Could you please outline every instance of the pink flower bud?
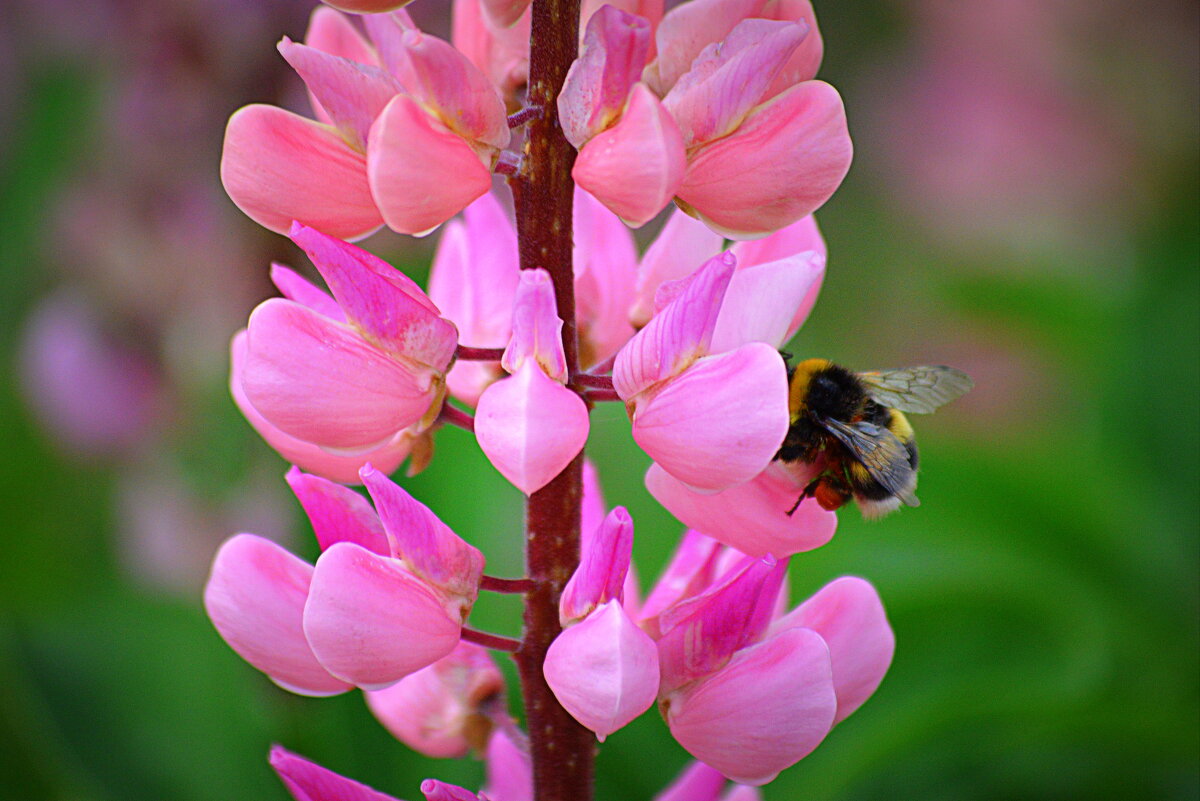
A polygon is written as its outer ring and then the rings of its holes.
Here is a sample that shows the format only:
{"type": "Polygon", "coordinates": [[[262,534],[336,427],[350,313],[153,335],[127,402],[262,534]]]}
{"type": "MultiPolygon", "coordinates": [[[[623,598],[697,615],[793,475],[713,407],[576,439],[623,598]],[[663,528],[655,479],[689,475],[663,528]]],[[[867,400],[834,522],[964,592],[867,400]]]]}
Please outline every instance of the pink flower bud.
{"type": "Polygon", "coordinates": [[[427,801],[486,801],[476,794],[456,785],[452,785],[433,779],[427,779],[421,783],[421,791],[425,796],[427,801]]]}
{"type": "Polygon", "coordinates": [[[554,290],[549,274],[543,269],[521,271],[512,310],[512,337],[502,357],[502,365],[509,373],[516,373],[528,358],[535,360],[546,376],[563,384],[568,376],[562,341],[563,322],[557,314],[554,290]]]}
{"type": "Polygon", "coordinates": [[[354,542],[379,555],[394,556],[393,547],[377,514],[364,497],[348,488],[316,475],[305,474],[293,466],[286,475],[286,480],[301,504],[312,526],[322,552],[338,541],[354,542]]]}
{"type": "Polygon", "coordinates": [[[270,753],[270,764],[296,801],[398,801],[397,799],[333,772],[279,746],[273,746],[270,753]]]}
{"type": "Polygon", "coordinates": [[[622,592],[631,561],[633,534],[633,521],[624,507],[616,507],[595,530],[583,538],[580,564],[566,585],[560,598],[560,620],[564,626],[588,616],[596,607],[610,600],[621,601],[622,592]]]}
{"type": "Polygon", "coordinates": [[[503,696],[504,680],[487,651],[470,643],[460,642],[449,655],[384,689],[364,693],[367,705],[379,721],[399,740],[420,753],[437,758],[463,757],[472,749],[482,751],[487,741],[491,723],[482,707],[503,696]]]}

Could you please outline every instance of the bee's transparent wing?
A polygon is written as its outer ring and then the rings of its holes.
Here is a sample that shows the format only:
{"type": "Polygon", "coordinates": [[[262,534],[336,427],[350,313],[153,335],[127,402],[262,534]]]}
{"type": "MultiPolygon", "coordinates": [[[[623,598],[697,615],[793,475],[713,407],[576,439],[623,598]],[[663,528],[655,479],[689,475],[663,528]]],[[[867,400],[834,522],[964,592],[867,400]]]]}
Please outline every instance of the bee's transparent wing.
{"type": "Polygon", "coordinates": [[[871,398],[880,404],[903,412],[920,413],[931,413],[937,408],[963,395],[973,387],[974,381],[965,373],[949,366],[920,366],[907,368],[857,373],[871,398]]]}
{"type": "Polygon", "coordinates": [[[915,481],[914,471],[909,463],[907,450],[904,444],[889,430],[864,421],[848,423],[823,417],[821,424],[843,444],[881,486],[910,506],[916,506],[918,502],[912,492],[915,481]]]}

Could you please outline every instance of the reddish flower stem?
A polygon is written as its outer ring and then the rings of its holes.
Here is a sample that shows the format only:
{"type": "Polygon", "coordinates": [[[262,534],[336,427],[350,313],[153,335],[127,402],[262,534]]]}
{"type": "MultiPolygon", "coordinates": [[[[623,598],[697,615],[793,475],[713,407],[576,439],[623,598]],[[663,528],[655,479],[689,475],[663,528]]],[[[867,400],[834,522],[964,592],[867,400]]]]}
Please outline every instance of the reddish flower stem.
{"type": "Polygon", "coordinates": [[[595,402],[618,402],[622,400],[615,390],[611,389],[606,390],[602,389],[592,389],[583,393],[583,397],[586,401],[595,402]]]}
{"type": "Polygon", "coordinates": [[[613,380],[611,376],[607,375],[598,375],[587,373],[580,373],[573,376],[571,383],[584,387],[613,390],[613,380]]]}
{"type": "MultiPolygon", "coordinates": [[[[563,588],[579,562],[582,453],[558,476],[528,499],[526,523],[526,572],[533,585],[525,597],[524,642],[515,656],[524,697],[533,769],[535,801],[591,801],[593,796],[594,735],[573,719],[557,702],[541,672],[547,650],[560,631],[557,605],[563,588]]],[[[576,154],[559,127],[556,101],[567,72],[577,53],[580,0],[534,0],[532,4],[530,75],[526,104],[543,108],[544,114],[529,121],[522,172],[510,179],[514,194],[521,269],[547,269],[555,291],[558,315],[564,322],[562,334],[568,373],[578,372],[578,350],[573,277],[572,201],[574,184],[570,175],[576,154]]]]}
{"type": "Polygon", "coordinates": [[[460,360],[473,361],[492,361],[496,362],[500,361],[503,356],[505,348],[480,348],[458,345],[455,353],[455,357],[460,360]]]}
{"type": "Polygon", "coordinates": [[[512,114],[507,117],[507,124],[510,129],[514,129],[541,116],[544,110],[542,107],[530,105],[512,114]]]}
{"type": "Polygon", "coordinates": [[[473,432],[474,430],[474,417],[467,413],[453,406],[448,403],[444,403],[439,414],[439,421],[473,432]]]}
{"type": "Polygon", "coordinates": [[[470,642],[492,649],[510,652],[517,652],[521,646],[521,641],[511,638],[463,627],[461,631],[461,639],[470,642]]]}
{"type": "Polygon", "coordinates": [[[481,590],[499,593],[520,594],[529,592],[534,586],[533,582],[527,578],[510,579],[490,576],[485,574],[481,579],[479,586],[481,590]]]}

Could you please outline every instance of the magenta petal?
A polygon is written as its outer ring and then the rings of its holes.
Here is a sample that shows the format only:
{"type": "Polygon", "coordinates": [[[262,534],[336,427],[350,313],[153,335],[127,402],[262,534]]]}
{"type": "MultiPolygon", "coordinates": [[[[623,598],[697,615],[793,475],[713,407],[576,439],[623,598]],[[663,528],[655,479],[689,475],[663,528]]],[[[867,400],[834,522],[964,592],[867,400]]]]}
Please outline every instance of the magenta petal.
{"type": "Polygon", "coordinates": [[[857,577],[842,577],[831,582],[793,611],[773,624],[772,631],[800,627],[815,630],[829,646],[838,705],[835,723],[840,722],[859,707],[877,688],[889,667],[894,652],[895,638],[877,592],[869,582],[857,577]]]}
{"type": "Polygon", "coordinates": [[[221,163],[221,180],[232,201],[245,213],[265,228],[284,234],[295,219],[343,239],[361,238],[378,228],[383,221],[367,182],[367,165],[363,156],[349,147],[334,129],[272,106],[254,104],[240,109],[228,120],[221,163]]]}
{"type": "MultiPolygon", "coordinates": [[[[721,251],[724,239],[709,229],[706,225],[676,208],[671,214],[663,228],[642,257],[638,270],[635,304],[630,311],[630,318],[637,327],[645,326],[656,310],[654,300],[659,287],[665,282],[680,280],[693,273],[702,265],[721,251]]],[[[739,265],[743,257],[735,251],[739,265]]]]}
{"type": "Polygon", "coordinates": [[[351,542],[335,543],[320,556],[315,567],[303,618],[304,633],[319,662],[333,675],[368,689],[380,688],[433,663],[451,652],[459,640],[462,619],[450,616],[443,601],[428,584],[408,571],[400,560],[379,556],[351,542]]]}
{"type": "Polygon", "coordinates": [[[535,360],[547,376],[561,383],[567,380],[567,368],[562,341],[563,321],[558,317],[553,285],[549,274],[540,268],[521,271],[512,307],[512,337],[502,357],[501,364],[509,373],[516,373],[528,358],[535,360]]]}
{"type": "Polygon", "coordinates": [[[677,125],[658,99],[644,84],[638,83],[632,88],[624,114],[616,124],[593,137],[580,151],[571,174],[579,185],[633,227],[641,226],[658,214],[677,192],[683,180],[687,159],[682,138],[677,125]]]}
{"type": "Polygon", "coordinates": [[[661,705],[672,735],[691,754],[739,783],[759,785],[769,782],[783,769],[799,761],[821,743],[832,725],[836,707],[828,649],[821,636],[807,629],[790,629],[737,653],[725,668],[666,697],[661,705]]]}
{"type": "Polygon", "coordinates": [[[564,630],[549,647],[543,667],[544,677],[561,705],[585,727],[595,732],[601,741],[651,707],[658,693],[659,681],[658,654],[653,640],[633,623],[619,602],[614,599],[601,606],[583,621],[564,630]]]}
{"type": "Polygon", "coordinates": [[[428,115],[414,100],[404,95],[398,95],[388,104],[372,126],[368,142],[366,169],[372,196],[389,227],[400,233],[425,235],[488,191],[491,185],[490,158],[482,159],[465,140],[428,115]],[[445,180],[448,175],[454,176],[454,180],[445,180]]]}
{"type": "Polygon", "coordinates": [[[637,271],[637,250],[631,233],[621,220],[590,195],[576,187],[573,210],[574,249],[573,253],[574,283],[578,324],[581,343],[581,366],[585,368],[606,361],[635,333],[629,321],[629,310],[634,298],[634,287],[637,271]]]}
{"type": "Polygon", "coordinates": [[[741,785],[735,784],[721,797],[720,801],[763,801],[762,791],[757,787],[746,785],[741,785]]]}
{"type": "Polygon", "coordinates": [[[587,22],[579,56],[571,66],[557,101],[560,122],[567,140],[578,149],[595,135],[609,126],[621,113],[631,88],[641,77],[650,43],[651,29],[647,20],[605,4],[587,22]]]}
{"type": "Polygon", "coordinates": [[[644,482],[651,495],[680,521],[752,556],[773,555],[778,558],[820,547],[831,539],[836,528],[837,514],[821,509],[815,501],[805,501],[791,516],[787,514],[798,498],[802,487],[789,479],[777,463],[750,481],[715,494],[696,492],[658,465],[651,465],[644,482]]]}
{"type": "Polygon", "coordinates": [[[311,523],[321,551],[340,541],[354,542],[381,556],[394,555],[379,518],[366,499],[353,490],[319,476],[306,474],[294,466],[286,475],[287,482],[301,504],[311,523]]]}
{"type": "Polygon", "coordinates": [[[316,312],[337,322],[345,322],[345,315],[341,308],[331,296],[295,271],[279,263],[271,263],[270,279],[285,297],[311,309],[316,312]]]}
{"type": "Polygon", "coordinates": [[[809,252],[784,259],[741,269],[735,273],[725,296],[709,348],[713,354],[731,350],[749,342],[764,342],[777,348],[787,341],[793,321],[820,283],[824,274],[824,261],[815,253],[809,252]]]}
{"type": "Polygon", "coordinates": [[[702,359],[647,397],[638,401],[632,428],[635,442],[665,470],[684,483],[702,490],[723,490],[754,478],[772,461],[784,439],[789,423],[786,368],[777,350],[763,343],[751,343],[725,354],[702,359]]]}
{"type": "Polygon", "coordinates": [[[641,625],[654,636],[662,636],[657,618],[661,613],[683,600],[700,594],[708,588],[715,576],[714,569],[720,555],[719,542],[694,530],[688,530],[683,536],[672,557],[652,589],[641,609],[641,625]]]}
{"type": "Polygon", "coordinates": [[[664,791],[655,797],[652,801],[716,801],[727,781],[723,774],[702,762],[694,761],[687,766],[664,791]]]}
{"type": "Polygon", "coordinates": [[[721,254],[697,269],[676,299],[664,308],[618,352],[613,371],[614,389],[628,403],[651,386],[678,373],[707,352],[725,293],[733,274],[736,262],[730,254],[721,254]]]}
{"type": "Polygon", "coordinates": [[[580,563],[564,588],[560,600],[560,620],[563,625],[579,620],[591,613],[595,607],[613,599],[620,600],[631,562],[633,535],[633,522],[626,509],[617,506],[594,531],[583,534],[580,563]]]}
{"type": "Polygon", "coordinates": [[[384,689],[366,692],[363,697],[375,717],[399,740],[420,753],[436,758],[455,758],[465,756],[472,746],[472,736],[483,722],[479,708],[481,704],[503,693],[504,679],[485,648],[461,641],[451,654],[384,689]]]}
{"type": "Polygon", "coordinates": [[[841,98],[831,86],[819,81],[809,81],[796,86],[754,110],[734,133],[699,149],[690,157],[687,175],[676,194],[715,230],[734,238],[755,238],[787,226],[820,207],[836,191],[850,166],[852,148],[841,98]]]}
{"type": "Polygon", "coordinates": [[[399,432],[378,448],[354,454],[332,453],[316,445],[286,434],[266,420],[247,398],[243,387],[246,344],[246,331],[240,331],[234,338],[231,348],[231,364],[230,391],[236,404],[243,415],[260,436],[287,461],[309,472],[343,483],[359,483],[358,471],[368,460],[387,473],[395,470],[410,452],[416,435],[407,429],[399,432]]]}
{"type": "Polygon", "coordinates": [[[288,234],[306,253],[323,276],[349,321],[361,329],[379,345],[441,371],[449,364],[457,345],[457,332],[453,325],[439,316],[439,311],[417,284],[397,269],[367,251],[311,228],[295,224],[288,234]]]}
{"type": "Polygon", "coordinates": [[[581,534],[583,538],[589,537],[605,521],[607,514],[597,471],[593,463],[585,457],[583,464],[583,486],[582,491],[581,534]]]}
{"type": "Polygon", "coordinates": [[[461,599],[466,611],[477,596],[478,586],[485,562],[481,552],[458,536],[427,507],[382,473],[367,465],[359,473],[373,500],[380,519],[398,556],[413,573],[446,592],[461,599]]]}
{"type": "Polygon", "coordinates": [[[333,772],[279,746],[273,746],[270,753],[270,763],[296,801],[397,801],[397,799],[333,772]]]}
{"type": "Polygon", "coordinates": [[[805,254],[810,262],[821,267],[821,273],[809,289],[807,294],[797,310],[788,330],[785,340],[790,338],[801,326],[814,306],[822,284],[827,256],[826,246],[813,215],[807,215],[798,221],[762,239],[734,243],[732,250],[742,268],[805,254]]]}
{"type": "Polygon", "coordinates": [[[533,798],[533,786],[532,769],[528,752],[517,746],[501,728],[496,728],[489,739],[486,755],[486,783],[482,791],[492,801],[528,801],[533,798]]]}
{"type": "Polygon", "coordinates": [[[420,788],[427,801],[487,801],[476,794],[457,785],[450,784],[434,779],[427,779],[422,782],[420,788]]]}
{"type": "Polygon", "coordinates": [[[269,540],[251,534],[239,534],[225,542],[217,553],[204,594],[205,609],[221,637],[244,659],[286,689],[305,695],[324,696],[345,692],[353,686],[332,676],[316,659],[305,638],[302,626],[302,615],[313,571],[310,565],[269,540]]]}
{"type": "Polygon", "coordinates": [[[433,370],[374,348],[353,331],[289,300],[271,299],[260,305],[251,316],[247,331],[246,359],[243,370],[243,388],[248,399],[269,423],[290,436],[328,448],[368,450],[422,419],[438,397],[440,387],[433,370]]]}
{"type": "Polygon", "coordinates": [[[544,486],[562,471],[581,450],[587,438],[589,424],[587,406],[577,394],[547,376],[533,360],[527,360],[514,375],[489,386],[480,398],[475,419],[475,434],[484,453],[501,474],[526,494],[531,494],[544,486]]]}

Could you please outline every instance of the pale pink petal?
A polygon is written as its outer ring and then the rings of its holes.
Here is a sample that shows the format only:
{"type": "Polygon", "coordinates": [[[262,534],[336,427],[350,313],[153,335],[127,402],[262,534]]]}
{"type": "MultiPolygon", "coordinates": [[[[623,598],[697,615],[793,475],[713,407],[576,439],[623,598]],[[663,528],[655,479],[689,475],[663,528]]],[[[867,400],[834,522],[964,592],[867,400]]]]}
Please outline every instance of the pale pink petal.
{"type": "Polygon", "coordinates": [[[620,600],[626,577],[630,568],[633,538],[633,521],[624,507],[616,507],[594,531],[583,533],[580,563],[564,588],[559,603],[561,623],[565,626],[590,614],[596,607],[613,599],[620,600]]]}
{"type": "Polygon", "coordinates": [[[682,75],[687,72],[705,47],[724,39],[737,24],[748,18],[759,16],[767,0],[691,0],[675,7],[665,15],[656,29],[655,37],[658,55],[656,61],[647,68],[646,81],[661,95],[665,95],[682,75]]]}
{"type": "MultiPolygon", "coordinates": [[[[821,268],[821,273],[810,287],[789,326],[785,341],[795,334],[801,326],[814,306],[822,284],[827,256],[827,248],[813,215],[807,215],[798,221],[764,238],[750,241],[741,241],[734,244],[732,250],[742,268],[807,253],[810,261],[821,268]]],[[[808,0],[795,0],[802,3],[808,0]]]]}
{"type": "Polygon", "coordinates": [[[286,479],[309,519],[321,551],[340,541],[354,542],[381,556],[395,556],[378,516],[364,497],[351,489],[315,475],[306,474],[293,466],[286,475],[286,479]]]}
{"type": "Polygon", "coordinates": [[[408,571],[400,560],[379,556],[353,543],[341,542],[324,551],[314,569],[303,619],[304,635],[321,665],[336,677],[369,689],[379,689],[433,663],[450,653],[459,641],[461,618],[449,615],[442,600],[428,584],[408,571]]]}
{"type": "Polygon", "coordinates": [[[581,189],[576,187],[573,209],[574,250],[573,257],[575,294],[582,367],[586,368],[609,359],[633,335],[634,330],[629,321],[629,309],[633,301],[637,267],[637,250],[631,233],[618,217],[581,189]]]}
{"type": "Polygon", "coordinates": [[[475,433],[481,449],[501,474],[526,494],[531,494],[545,485],[562,471],[580,451],[586,441],[589,424],[586,405],[577,394],[545,375],[533,360],[529,360],[512,376],[489,386],[480,398],[475,418],[475,433]]]}
{"type": "Polygon", "coordinates": [[[353,331],[289,300],[271,299],[260,305],[251,316],[247,331],[246,359],[242,372],[242,387],[248,400],[267,421],[288,435],[326,448],[371,450],[423,418],[440,394],[434,370],[374,348],[353,331]]]}
{"type": "Polygon", "coordinates": [[[757,787],[746,785],[739,785],[735,784],[721,797],[720,801],[763,801],[762,791],[757,787]]]}
{"type": "Polygon", "coordinates": [[[260,436],[287,461],[309,472],[343,483],[359,483],[358,470],[369,461],[385,472],[393,472],[410,453],[416,435],[408,429],[399,432],[378,448],[355,454],[338,454],[286,434],[267,421],[249,401],[243,388],[246,341],[246,333],[243,329],[234,338],[231,348],[231,365],[230,388],[234,401],[243,415],[260,436]]]}
{"type": "Polygon", "coordinates": [[[497,362],[466,361],[458,360],[447,375],[446,383],[451,395],[472,407],[476,406],[481,395],[488,386],[507,375],[497,362]]]}
{"type": "Polygon", "coordinates": [[[739,126],[751,108],[764,101],[765,91],[808,33],[807,24],[757,19],[739,22],[724,40],[706,47],[663,99],[663,104],[678,124],[685,146],[689,148],[725,136],[739,126]]]}
{"type": "MultiPolygon", "coordinates": [[[[605,5],[610,5],[625,12],[642,18],[649,23],[651,35],[662,19],[664,14],[664,0],[610,0],[584,0],[581,4],[580,19],[581,31],[586,33],[586,28],[592,17],[597,11],[605,5]]],[[[648,46],[647,59],[653,59],[656,54],[656,48],[652,34],[648,46]]]]}
{"type": "Polygon", "coordinates": [[[820,207],[837,189],[850,166],[852,148],[841,98],[831,86],[819,81],[809,81],[796,86],[754,110],[734,133],[699,149],[690,157],[687,175],[676,194],[716,231],[736,239],[759,237],[791,224],[820,207]]]}
{"type": "Polygon", "coordinates": [[[735,261],[730,254],[720,254],[699,268],[674,301],[662,310],[618,352],[613,371],[614,389],[628,403],[648,388],[680,372],[707,353],[723,299],[735,268],[735,261]]]}
{"type": "Polygon", "coordinates": [[[450,784],[434,779],[426,779],[421,784],[420,788],[427,801],[488,801],[478,795],[457,785],[450,784]]]}
{"type": "Polygon", "coordinates": [[[367,251],[297,223],[289,232],[290,237],[306,252],[326,281],[349,321],[364,332],[373,342],[400,355],[442,371],[449,364],[457,345],[457,332],[452,323],[441,318],[437,308],[416,283],[401,272],[367,251]]]}
{"type": "Polygon", "coordinates": [[[693,761],[683,770],[667,788],[653,799],[653,801],[716,801],[727,781],[721,773],[703,762],[693,761]]]}
{"type": "Polygon", "coordinates": [[[634,439],[645,452],[674,477],[696,489],[720,491],[752,479],[761,472],[775,456],[789,427],[787,373],[778,351],[762,343],[752,343],[725,354],[704,358],[645,398],[639,400],[632,427],[634,439]]]}
{"type": "Polygon", "coordinates": [[[376,230],[384,221],[367,184],[367,165],[363,155],[353,150],[334,129],[270,105],[250,105],[238,110],[230,119],[226,130],[221,163],[221,180],[232,201],[245,213],[264,227],[279,233],[286,233],[295,220],[344,239],[358,239],[376,230]]]}
{"type": "Polygon", "coordinates": [[[451,654],[384,689],[366,692],[363,697],[375,717],[399,740],[420,753],[436,758],[455,758],[465,756],[472,747],[481,749],[484,744],[478,734],[489,731],[490,725],[479,707],[503,695],[504,679],[485,648],[461,641],[451,654]]]}
{"type": "Polygon", "coordinates": [[[743,784],[761,785],[770,781],[783,769],[799,761],[821,743],[832,725],[836,707],[828,649],[821,637],[808,629],[790,629],[740,652],[721,671],[673,693],[662,702],[663,714],[674,737],[690,754],[743,784]]]}
{"type": "Polygon", "coordinates": [[[557,101],[560,122],[567,140],[578,149],[594,136],[611,125],[624,109],[631,87],[640,80],[651,39],[651,29],[648,21],[609,5],[599,8],[587,23],[579,56],[571,66],[557,101]]]}
{"type": "Polygon", "coordinates": [[[583,485],[582,492],[581,535],[586,538],[596,531],[601,524],[606,518],[607,514],[597,471],[593,463],[585,457],[583,464],[583,485]]]}
{"type": "Polygon", "coordinates": [[[661,634],[657,639],[663,693],[670,692],[687,683],[712,673],[724,666],[736,652],[756,641],[767,631],[787,568],[787,560],[759,560],[744,556],[742,562],[702,595],[685,599],[662,613],[657,621],[661,634]]]}
{"type": "Polygon", "coordinates": [[[658,465],[652,465],[646,474],[645,483],[652,496],[684,524],[697,529],[752,556],[772,555],[779,558],[820,547],[832,538],[837,522],[836,514],[824,510],[812,499],[802,503],[792,515],[787,515],[803,488],[788,478],[776,462],[753,480],[715,494],[695,492],[658,465]]]}
{"type": "Polygon", "coordinates": [[[677,125],[648,87],[640,83],[633,86],[624,114],[616,124],[593,137],[580,151],[572,172],[575,181],[632,227],[641,226],[658,214],[680,189],[687,163],[683,142],[677,125]]]}
{"type": "Polygon", "coordinates": [[[377,512],[397,555],[413,573],[449,594],[461,598],[465,611],[469,609],[476,596],[485,561],[481,552],[458,536],[427,507],[382,473],[367,465],[359,473],[375,505],[377,512]]]}
{"type": "Polygon", "coordinates": [[[658,654],[652,639],[633,623],[619,601],[614,599],[601,606],[583,621],[564,630],[549,647],[543,667],[544,677],[561,705],[580,723],[597,734],[600,741],[650,708],[658,694],[659,678],[658,654]]]}
{"type": "Polygon", "coordinates": [[[221,637],[243,658],[285,689],[305,695],[324,696],[345,692],[353,686],[332,676],[316,659],[305,638],[302,626],[302,615],[313,571],[313,567],[271,541],[249,534],[239,534],[225,542],[217,553],[204,594],[205,609],[221,637]]]}
{"type": "Polygon", "coordinates": [[[766,94],[765,99],[771,98],[798,83],[813,79],[817,74],[823,55],[823,43],[810,0],[768,0],[760,13],[763,17],[775,20],[800,21],[808,25],[809,32],[778,75],[766,94]]]}
{"type": "Polygon", "coordinates": [[[563,320],[558,316],[553,285],[549,275],[544,269],[521,270],[512,309],[512,338],[504,352],[501,364],[510,373],[517,373],[528,358],[534,360],[547,376],[561,383],[566,381],[567,369],[562,340],[563,320]]]}
{"type": "Polygon", "coordinates": [[[481,7],[493,25],[500,27],[508,27],[515,23],[530,5],[530,0],[481,0],[481,7]]]}
{"type": "Polygon", "coordinates": [[[493,731],[486,753],[486,783],[482,791],[492,801],[530,801],[533,797],[533,785],[531,761],[527,750],[522,750],[500,727],[493,731]]]}
{"type": "Polygon", "coordinates": [[[870,583],[858,577],[842,577],[828,584],[789,614],[775,621],[771,632],[800,627],[815,630],[826,642],[830,650],[834,685],[838,701],[835,723],[840,722],[859,707],[875,690],[881,682],[890,664],[894,652],[895,638],[878,594],[870,583]]]}
{"type": "Polygon", "coordinates": [[[337,322],[345,322],[345,314],[335,300],[326,292],[316,286],[298,273],[279,263],[271,263],[270,279],[285,297],[337,322]]]}
{"type": "MultiPolygon", "coordinates": [[[[679,280],[695,272],[698,267],[720,252],[723,244],[723,238],[696,219],[677,209],[671,214],[663,228],[642,257],[638,270],[635,302],[630,312],[630,320],[638,327],[644,326],[655,312],[654,299],[659,287],[665,282],[679,280]]],[[[740,264],[743,257],[739,252],[737,259],[740,264]]]]}
{"type": "Polygon", "coordinates": [[[398,801],[393,797],[374,790],[360,783],[337,774],[279,746],[273,746],[270,753],[270,764],[296,801],[398,801]]]}
{"type": "Polygon", "coordinates": [[[662,636],[657,616],[679,602],[702,593],[709,587],[715,577],[715,566],[720,554],[719,542],[694,530],[688,530],[683,536],[670,561],[655,584],[642,607],[640,624],[655,637],[662,636]]]}
{"type": "Polygon", "coordinates": [[[401,90],[399,83],[380,67],[359,63],[327,53],[319,49],[293,42],[285,36],[278,46],[279,51],[304,81],[316,104],[352,146],[361,151],[365,150],[366,140],[371,124],[389,100],[401,90]]]}
{"type": "Polygon", "coordinates": [[[377,54],[348,17],[326,6],[318,6],[312,13],[304,39],[304,44],[333,55],[366,65],[381,66],[377,54]]]}
{"type": "Polygon", "coordinates": [[[512,97],[518,88],[527,82],[529,67],[529,49],[531,25],[531,13],[529,8],[512,27],[496,27],[486,20],[481,9],[481,0],[453,0],[452,37],[455,47],[491,79],[492,83],[507,97],[512,97]]]}
{"type": "Polygon", "coordinates": [[[400,8],[413,1],[411,0],[324,0],[329,6],[348,12],[358,14],[376,14],[400,8]]]}
{"type": "Polygon", "coordinates": [[[368,142],[366,168],[372,196],[389,227],[400,233],[424,235],[487,192],[491,186],[490,169],[465,140],[428,115],[413,99],[399,94],[388,104],[372,126],[368,142]]]}
{"type": "Polygon", "coordinates": [[[764,342],[778,348],[789,338],[792,324],[802,307],[815,292],[824,274],[824,261],[816,253],[808,252],[776,261],[740,269],[734,275],[725,296],[710,345],[711,352],[718,353],[731,350],[749,342],[764,342]]]}

